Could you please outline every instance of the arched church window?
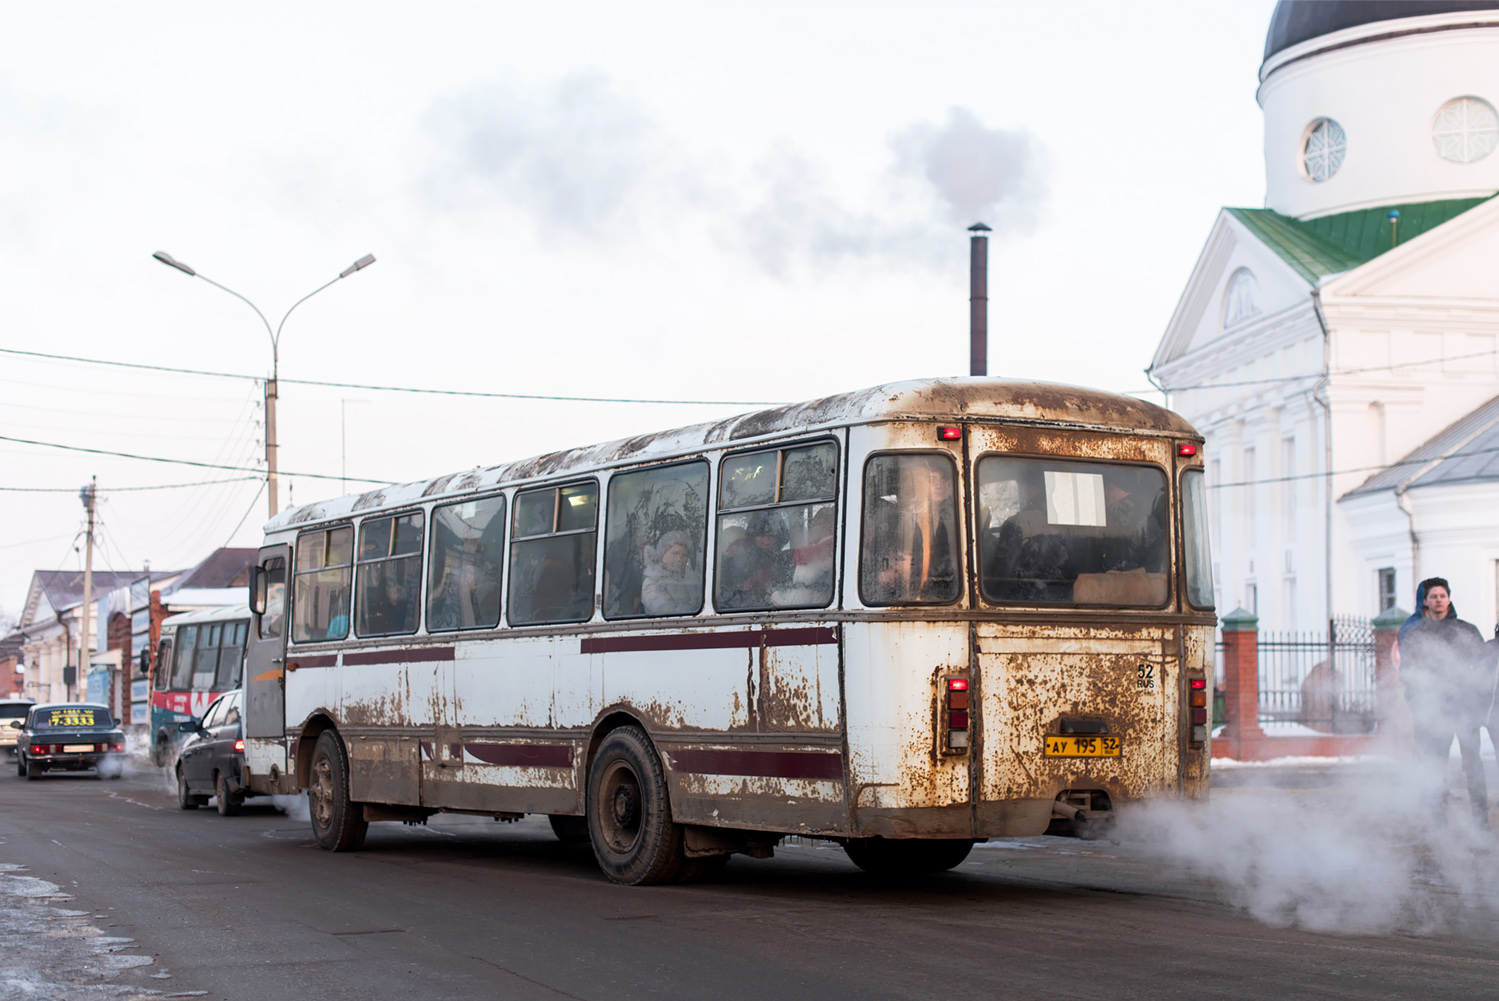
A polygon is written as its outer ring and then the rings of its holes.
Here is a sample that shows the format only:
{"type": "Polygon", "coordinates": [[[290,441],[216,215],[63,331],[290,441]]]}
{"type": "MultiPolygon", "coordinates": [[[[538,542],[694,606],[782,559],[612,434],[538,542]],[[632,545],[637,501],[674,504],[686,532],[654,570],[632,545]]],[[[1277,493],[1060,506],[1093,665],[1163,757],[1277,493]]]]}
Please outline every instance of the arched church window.
{"type": "Polygon", "coordinates": [[[1320,183],[1329,180],[1338,170],[1344,160],[1347,148],[1345,132],[1340,124],[1330,118],[1319,118],[1309,125],[1303,137],[1301,151],[1301,164],[1305,176],[1313,182],[1320,183]]]}
{"type": "Polygon", "coordinates": [[[1479,97],[1465,96],[1448,101],[1438,111],[1433,122],[1432,137],[1438,154],[1445,159],[1457,163],[1472,163],[1489,155],[1499,144],[1499,116],[1492,105],[1479,97]]]}
{"type": "Polygon", "coordinates": [[[1226,287],[1223,314],[1223,328],[1228,329],[1260,313],[1257,279],[1248,268],[1241,267],[1232,274],[1226,287]]]}

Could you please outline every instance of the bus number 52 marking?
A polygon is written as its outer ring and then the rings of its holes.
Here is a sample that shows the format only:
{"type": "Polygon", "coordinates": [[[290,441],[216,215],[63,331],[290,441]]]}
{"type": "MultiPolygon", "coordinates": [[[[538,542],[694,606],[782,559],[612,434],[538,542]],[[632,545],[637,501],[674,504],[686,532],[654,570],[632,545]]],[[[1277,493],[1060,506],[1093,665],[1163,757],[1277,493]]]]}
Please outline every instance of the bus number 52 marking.
{"type": "Polygon", "coordinates": [[[1137,674],[1137,690],[1154,690],[1156,686],[1156,682],[1153,665],[1140,665],[1137,674]]]}

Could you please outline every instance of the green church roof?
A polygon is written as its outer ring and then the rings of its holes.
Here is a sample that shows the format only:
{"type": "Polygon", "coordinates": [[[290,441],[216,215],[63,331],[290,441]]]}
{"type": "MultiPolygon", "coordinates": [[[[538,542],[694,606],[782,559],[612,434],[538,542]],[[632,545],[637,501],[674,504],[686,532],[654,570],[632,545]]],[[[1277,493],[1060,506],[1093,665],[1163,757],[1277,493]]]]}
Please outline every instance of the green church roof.
{"type": "Polygon", "coordinates": [[[1442,224],[1489,199],[1485,198],[1465,198],[1379,207],[1299,221],[1268,209],[1227,208],[1229,212],[1311,284],[1315,285],[1320,278],[1349,270],[1368,262],[1393,247],[1397,238],[1402,243],[1442,224]],[[1389,216],[1391,209],[1399,210],[1398,227],[1393,233],[1389,216]]]}

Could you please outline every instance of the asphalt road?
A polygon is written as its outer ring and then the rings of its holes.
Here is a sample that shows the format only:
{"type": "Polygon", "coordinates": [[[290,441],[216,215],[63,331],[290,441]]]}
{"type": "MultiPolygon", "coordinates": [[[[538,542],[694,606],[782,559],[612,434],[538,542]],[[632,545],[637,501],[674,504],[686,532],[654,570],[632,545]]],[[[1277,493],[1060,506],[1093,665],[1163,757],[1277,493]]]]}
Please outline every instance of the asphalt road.
{"type": "Polygon", "coordinates": [[[117,993],[92,993],[84,973],[46,996],[0,987],[0,997],[135,997],[150,989],[176,996],[246,999],[518,998],[522,999],[1073,998],[1406,998],[1499,996],[1499,943],[1490,924],[1431,935],[1339,935],[1268,926],[1241,911],[1212,879],[1178,869],[1128,845],[1038,837],[981,846],[955,872],[905,885],[883,884],[859,872],[835,846],[785,845],[771,861],[736,857],[718,880],[702,885],[636,888],[611,885],[597,872],[588,849],[560,846],[542,817],[506,825],[482,818],[439,817],[428,827],[375,824],[363,851],[335,856],[315,848],[306,822],[261,805],[228,819],[209,809],[181,812],[162,774],[137,770],[117,782],[67,776],[21,781],[11,769],[0,775],[0,864],[60,887],[72,900],[24,903],[92,922],[101,943],[133,940],[134,956],[97,975],[117,993]]]}

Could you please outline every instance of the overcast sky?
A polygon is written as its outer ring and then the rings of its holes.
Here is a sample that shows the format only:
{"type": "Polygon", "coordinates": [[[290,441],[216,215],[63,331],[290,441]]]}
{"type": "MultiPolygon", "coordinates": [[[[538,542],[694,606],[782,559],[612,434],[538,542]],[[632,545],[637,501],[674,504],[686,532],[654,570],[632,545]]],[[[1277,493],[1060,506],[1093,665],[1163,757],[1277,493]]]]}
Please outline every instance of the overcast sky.
{"type": "MultiPolygon", "coordinates": [[[[292,304],[368,252],[378,263],[318,294],[289,317],[282,337],[282,378],[540,395],[774,402],[804,399],[896,379],[967,373],[967,225],[981,218],[995,228],[991,253],[990,373],[1135,391],[1220,205],[1262,205],[1261,119],[1253,90],[1272,3],[922,3],[263,5],[6,5],[0,12],[0,347],[256,376],[270,371],[270,337],[245,303],[150,258],[161,249],[252,300],[276,324],[292,304]]],[[[744,404],[660,405],[484,400],[287,384],[279,411],[282,470],[403,481],[745,411],[744,404]]],[[[163,490],[123,490],[237,477],[235,473],[0,442],[0,488],[59,489],[54,493],[0,491],[0,609],[18,614],[32,570],[80,566],[78,486],[98,476],[103,526],[95,567],[180,569],[223,544],[256,545],[266,509],[255,479],[163,490]]],[[[0,354],[0,436],[135,454],[254,468],[263,448],[258,382],[158,373],[0,354]]],[[[349,492],[360,485],[293,475],[282,480],[282,506],[349,492]]]]}

